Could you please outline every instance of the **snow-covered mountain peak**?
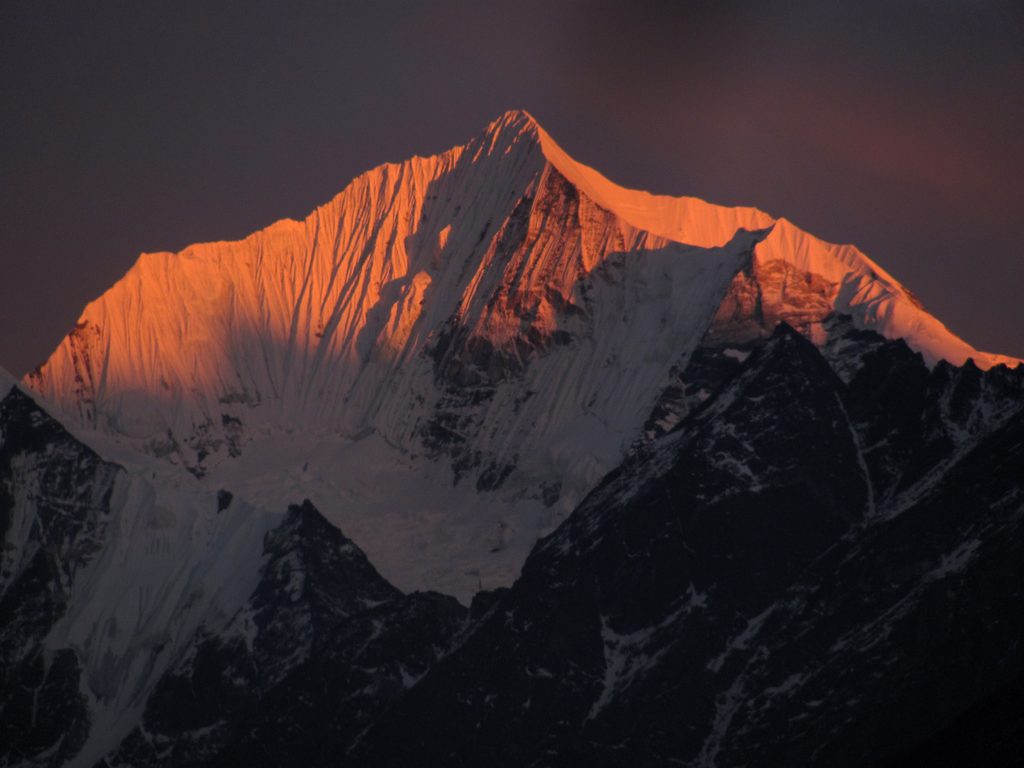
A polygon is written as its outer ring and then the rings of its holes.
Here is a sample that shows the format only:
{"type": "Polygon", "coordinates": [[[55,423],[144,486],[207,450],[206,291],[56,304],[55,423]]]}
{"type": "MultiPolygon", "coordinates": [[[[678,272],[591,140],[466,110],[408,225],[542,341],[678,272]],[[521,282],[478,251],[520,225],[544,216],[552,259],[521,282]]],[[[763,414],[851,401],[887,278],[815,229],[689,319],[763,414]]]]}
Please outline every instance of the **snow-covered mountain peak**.
{"type": "MultiPolygon", "coordinates": [[[[919,300],[895,278],[853,245],[830,244],[805,232],[784,218],[780,218],[754,251],[753,272],[760,274],[757,292],[762,314],[785,319],[819,343],[824,342],[819,325],[834,313],[850,316],[858,327],[875,331],[890,339],[902,338],[932,366],[942,359],[961,366],[970,358],[983,370],[1002,363],[1014,367],[1022,362],[1015,358],[976,350],[949,330],[923,307],[919,300]]],[[[741,273],[736,282],[743,283],[748,277],[741,273]]]]}
{"type": "Polygon", "coordinates": [[[729,242],[738,229],[753,231],[770,228],[775,218],[755,208],[719,206],[695,197],[655,195],[645,191],[625,188],[610,180],[596,170],[572,158],[550,135],[530,113],[524,110],[510,110],[489,124],[484,134],[486,146],[495,154],[509,154],[515,148],[528,151],[537,145],[550,166],[593,202],[634,227],[665,239],[706,248],[721,246],[729,242]]]}
{"type": "Polygon", "coordinates": [[[489,123],[484,132],[487,136],[510,135],[525,135],[539,141],[541,137],[542,131],[540,124],[526,109],[510,109],[489,123]]]}
{"type": "Polygon", "coordinates": [[[931,361],[975,359],[982,368],[1007,359],[976,352],[929,315],[899,283],[852,246],[833,246],[763,212],[625,189],[569,156],[526,111],[503,114],[472,140],[438,155],[382,165],[361,175],[303,221],[282,220],[240,241],[198,244],[177,253],[145,254],[120,281],[85,309],[75,328],[27,383],[74,426],[185,467],[215,488],[227,488],[279,509],[308,497],[363,548],[387,577],[403,588],[435,588],[459,595],[510,581],[536,538],[550,530],[644,432],[644,424],[701,344],[730,344],[768,335],[783,320],[824,345],[831,316],[848,315],[858,327],[905,340],[931,361]]]}

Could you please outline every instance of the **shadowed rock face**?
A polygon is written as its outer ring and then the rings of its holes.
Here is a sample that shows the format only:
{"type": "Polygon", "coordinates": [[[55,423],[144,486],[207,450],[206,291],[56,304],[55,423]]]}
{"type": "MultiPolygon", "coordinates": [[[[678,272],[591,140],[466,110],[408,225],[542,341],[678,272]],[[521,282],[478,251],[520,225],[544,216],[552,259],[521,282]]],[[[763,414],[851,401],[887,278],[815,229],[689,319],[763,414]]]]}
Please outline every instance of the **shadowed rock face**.
{"type": "Polygon", "coordinates": [[[382,579],[360,550],[307,502],[290,508],[284,520],[265,537],[260,581],[255,591],[226,628],[217,635],[202,627],[180,663],[160,681],[147,703],[142,723],[103,764],[112,766],[280,765],[292,762],[329,761],[345,751],[374,718],[426,672],[450,646],[467,613],[453,598],[424,592],[406,596],[382,579]]]}
{"type": "Polygon", "coordinates": [[[785,330],[754,351],[679,428],[611,474],[562,527],[533,552],[514,588],[499,599],[458,652],[446,659],[364,738],[360,746],[370,764],[399,765],[413,759],[459,764],[662,765],[865,765],[895,754],[934,754],[934,746],[915,747],[952,720],[942,737],[966,755],[973,747],[956,739],[1019,733],[1022,717],[1007,710],[1014,693],[1002,682],[1024,666],[1024,620],[1020,619],[1024,448],[1020,374],[932,371],[902,345],[890,344],[869,355],[850,387],[839,381],[810,343],[785,330]],[[976,708],[993,707],[1008,723],[995,735],[961,713],[980,700],[976,708]],[[893,436],[893,444],[863,447],[863,437],[882,430],[893,436]],[[926,452],[938,472],[921,485],[919,452],[926,452]],[[965,443],[953,438],[964,421],[985,422],[965,443]],[[959,422],[937,416],[956,401],[959,422]]]}
{"type": "Polygon", "coordinates": [[[44,639],[69,608],[75,577],[101,550],[110,509],[110,497],[119,468],[104,461],[70,435],[22,392],[14,388],[0,402],[0,531],[3,537],[0,571],[0,764],[62,765],[79,750],[89,734],[90,720],[87,702],[80,688],[82,668],[75,650],[68,648],[44,649],[44,639]]]}
{"type": "Polygon", "coordinates": [[[839,287],[821,275],[803,271],[783,260],[766,261],[751,257],[748,263],[735,276],[709,327],[708,338],[721,344],[740,343],[769,336],[780,323],[784,322],[812,339],[826,337],[820,324],[832,314],[839,287]]]}

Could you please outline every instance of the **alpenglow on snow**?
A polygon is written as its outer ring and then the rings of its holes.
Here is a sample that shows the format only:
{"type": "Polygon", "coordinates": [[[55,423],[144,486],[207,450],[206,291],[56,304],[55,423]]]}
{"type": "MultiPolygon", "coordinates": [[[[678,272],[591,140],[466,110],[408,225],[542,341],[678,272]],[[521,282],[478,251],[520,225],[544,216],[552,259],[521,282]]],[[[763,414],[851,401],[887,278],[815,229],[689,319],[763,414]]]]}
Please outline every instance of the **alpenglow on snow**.
{"type": "MultiPolygon", "coordinates": [[[[692,353],[701,343],[736,344],[767,336],[783,320],[825,349],[836,317],[908,344],[930,363],[973,361],[982,368],[1018,360],[977,351],[946,329],[897,281],[853,246],[833,246],[757,209],[716,206],[692,197],[666,197],[624,189],[568,156],[527,112],[511,110],[463,146],[367,171],[303,221],[282,220],[240,241],[197,244],[177,253],[145,253],[119,282],[86,308],[73,331],[25,383],[70,424],[186,468],[213,488],[227,487],[280,509],[307,496],[363,548],[387,577],[403,588],[434,588],[466,598],[478,589],[511,583],[532,543],[553,529],[608,470],[650,432],[649,417],[676,387],[692,353]]],[[[661,429],[679,419],[693,397],[662,411],[661,429]]]]}

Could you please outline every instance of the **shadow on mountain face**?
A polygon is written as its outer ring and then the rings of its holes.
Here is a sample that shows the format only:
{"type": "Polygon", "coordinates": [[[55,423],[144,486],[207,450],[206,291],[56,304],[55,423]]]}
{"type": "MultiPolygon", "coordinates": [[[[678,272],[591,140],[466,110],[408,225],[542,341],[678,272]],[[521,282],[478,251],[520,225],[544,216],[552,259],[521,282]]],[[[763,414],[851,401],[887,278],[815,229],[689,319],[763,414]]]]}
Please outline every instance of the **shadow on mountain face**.
{"type": "MultiPolygon", "coordinates": [[[[1007,675],[1020,673],[1024,625],[1020,617],[1024,441],[1019,375],[1007,386],[1005,369],[986,374],[983,389],[1000,390],[1009,410],[965,444],[946,450],[944,471],[911,486],[882,509],[871,504],[890,491],[870,488],[865,470],[880,458],[894,474],[914,466],[906,425],[897,450],[880,447],[877,459],[856,444],[872,418],[892,417],[882,391],[901,386],[922,394],[917,417],[904,413],[907,423],[922,424],[919,446],[938,451],[934,419],[973,372],[917,368],[893,380],[843,386],[804,339],[783,330],[675,432],[610,475],[559,530],[535,549],[515,586],[496,603],[459,650],[443,661],[364,737],[356,752],[371,764],[398,765],[415,758],[452,764],[659,765],[669,761],[695,765],[863,765],[914,748],[981,698],[995,696],[1007,675]]],[[[887,345],[866,370],[878,373],[882,356],[905,359],[900,345],[887,345]]]]}

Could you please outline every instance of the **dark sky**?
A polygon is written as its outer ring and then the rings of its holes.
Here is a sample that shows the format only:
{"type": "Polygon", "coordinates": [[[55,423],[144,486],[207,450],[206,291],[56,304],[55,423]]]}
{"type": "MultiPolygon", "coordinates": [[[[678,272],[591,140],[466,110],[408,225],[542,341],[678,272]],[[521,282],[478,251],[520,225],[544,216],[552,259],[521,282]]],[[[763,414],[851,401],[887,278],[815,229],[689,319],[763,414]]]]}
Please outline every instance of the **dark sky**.
{"type": "Polygon", "coordinates": [[[939,318],[976,347],[1024,356],[1024,193],[1024,6],[1019,2],[707,2],[590,1],[285,3],[251,1],[229,5],[195,2],[2,3],[0,22],[0,364],[19,375],[44,359],[88,303],[123,274],[141,251],[177,250],[194,241],[239,238],[284,216],[302,217],[373,165],[439,151],[468,139],[506,108],[528,108],[569,153],[622,184],[670,194],[692,194],[718,203],[755,205],[831,241],[854,242],[914,291],[939,318]]]}

